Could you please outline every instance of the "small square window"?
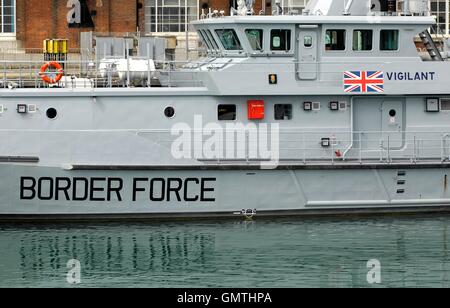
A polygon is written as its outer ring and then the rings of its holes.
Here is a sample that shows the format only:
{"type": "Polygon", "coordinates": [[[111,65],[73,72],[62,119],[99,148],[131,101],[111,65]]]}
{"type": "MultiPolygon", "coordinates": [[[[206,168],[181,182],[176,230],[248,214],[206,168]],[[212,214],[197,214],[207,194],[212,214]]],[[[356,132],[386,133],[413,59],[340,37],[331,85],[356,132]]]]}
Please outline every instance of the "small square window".
{"type": "Polygon", "coordinates": [[[338,111],[339,109],[339,102],[335,101],[331,102],[330,103],[330,110],[334,111],[338,111]]]}
{"type": "Polygon", "coordinates": [[[399,31],[397,30],[381,30],[380,33],[380,50],[385,51],[395,51],[399,49],[399,31]]]}
{"type": "Polygon", "coordinates": [[[440,110],[445,111],[450,111],[450,98],[441,98],[440,101],[440,110]]]}
{"type": "Polygon", "coordinates": [[[326,148],[331,146],[331,139],[329,138],[322,138],[321,141],[321,146],[326,148]]]}
{"type": "Polygon", "coordinates": [[[236,105],[228,104],[218,105],[218,120],[225,121],[232,121],[236,120],[236,105]]]}
{"type": "Polygon", "coordinates": [[[291,30],[288,30],[283,29],[279,30],[271,30],[271,50],[274,51],[290,51],[291,49],[291,30]]]}
{"type": "Polygon", "coordinates": [[[276,104],[274,108],[275,114],[275,120],[292,120],[292,104],[276,104]]]}
{"type": "Polygon", "coordinates": [[[315,111],[319,111],[321,109],[320,102],[313,102],[312,105],[312,110],[315,111]]]}
{"type": "Polygon", "coordinates": [[[439,112],[440,108],[439,107],[439,99],[437,98],[427,98],[426,101],[426,111],[429,112],[439,112]]]}
{"type": "Polygon", "coordinates": [[[303,105],[303,109],[306,111],[311,111],[312,109],[312,104],[314,103],[310,102],[304,102],[303,105]]]}
{"type": "Polygon", "coordinates": [[[343,101],[345,102],[339,102],[339,110],[346,110],[347,108],[347,102],[343,101]]]}
{"type": "Polygon", "coordinates": [[[327,30],[325,36],[325,44],[326,50],[333,51],[342,51],[346,49],[346,31],[344,30],[327,30]]]}
{"type": "Polygon", "coordinates": [[[353,50],[356,51],[368,51],[372,50],[373,31],[371,30],[354,30],[353,35],[353,50]]]}
{"type": "Polygon", "coordinates": [[[313,40],[312,36],[308,35],[306,36],[304,36],[304,46],[305,48],[309,48],[313,46],[313,40]]]}
{"type": "Polygon", "coordinates": [[[27,113],[27,105],[23,104],[18,104],[17,107],[17,111],[19,114],[23,114],[27,113]]]}
{"type": "Polygon", "coordinates": [[[29,105],[28,106],[28,112],[30,113],[34,113],[38,110],[37,109],[36,105],[32,104],[31,104],[29,105]]]}

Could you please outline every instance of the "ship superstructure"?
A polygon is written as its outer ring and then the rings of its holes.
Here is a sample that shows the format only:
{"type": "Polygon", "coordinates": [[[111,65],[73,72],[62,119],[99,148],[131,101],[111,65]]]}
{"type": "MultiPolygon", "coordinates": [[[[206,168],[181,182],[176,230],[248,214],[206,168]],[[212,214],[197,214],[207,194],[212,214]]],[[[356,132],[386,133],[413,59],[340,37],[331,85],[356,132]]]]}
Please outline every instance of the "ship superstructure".
{"type": "Polygon", "coordinates": [[[450,67],[447,40],[438,44],[429,30],[436,22],[425,10],[409,11],[410,5],[398,12],[392,8],[392,1],[381,1],[379,7],[371,1],[336,1],[312,1],[303,15],[254,16],[241,0],[240,8],[227,17],[217,12],[206,13],[194,25],[206,49],[205,57],[187,62],[157,62],[150,59],[132,58],[86,63],[88,70],[81,75],[73,74],[76,62],[50,63],[40,72],[36,64],[19,62],[3,64],[3,87],[0,91],[0,214],[4,219],[41,217],[48,218],[132,217],[139,218],[313,214],[347,212],[446,210],[450,203],[448,184],[450,149],[450,67]],[[416,37],[421,40],[421,49],[415,43],[416,37]]]}

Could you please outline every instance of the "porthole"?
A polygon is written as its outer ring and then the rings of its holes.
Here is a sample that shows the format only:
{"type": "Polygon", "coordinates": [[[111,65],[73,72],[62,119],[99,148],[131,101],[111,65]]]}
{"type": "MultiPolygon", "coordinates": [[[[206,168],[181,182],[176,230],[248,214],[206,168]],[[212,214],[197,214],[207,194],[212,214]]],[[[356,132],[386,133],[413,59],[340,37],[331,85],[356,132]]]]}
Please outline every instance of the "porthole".
{"type": "Polygon", "coordinates": [[[167,107],[164,111],[165,116],[168,118],[173,118],[175,115],[175,111],[173,107],[167,107]]]}
{"type": "Polygon", "coordinates": [[[395,117],[396,115],[396,110],[392,109],[389,111],[389,116],[391,117],[395,117]]]}
{"type": "Polygon", "coordinates": [[[49,108],[48,110],[47,108],[46,114],[49,119],[54,119],[56,118],[58,114],[56,109],[54,108],[49,108]]]}

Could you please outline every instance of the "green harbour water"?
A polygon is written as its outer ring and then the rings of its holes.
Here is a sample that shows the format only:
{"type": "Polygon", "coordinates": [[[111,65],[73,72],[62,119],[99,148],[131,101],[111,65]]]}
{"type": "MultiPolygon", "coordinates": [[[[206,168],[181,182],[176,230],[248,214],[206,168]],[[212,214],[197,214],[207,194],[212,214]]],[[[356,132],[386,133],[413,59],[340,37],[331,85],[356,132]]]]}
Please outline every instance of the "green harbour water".
{"type": "Polygon", "coordinates": [[[127,222],[110,224],[57,224],[53,225],[27,224],[0,224],[0,287],[223,287],[254,288],[291,287],[450,287],[450,215],[396,217],[307,219],[239,221],[219,221],[140,223],[127,222]],[[381,284],[369,284],[367,280],[367,262],[373,259],[380,261],[381,284]],[[67,262],[74,258],[80,262],[80,283],[75,285],[67,282],[67,262]]]}

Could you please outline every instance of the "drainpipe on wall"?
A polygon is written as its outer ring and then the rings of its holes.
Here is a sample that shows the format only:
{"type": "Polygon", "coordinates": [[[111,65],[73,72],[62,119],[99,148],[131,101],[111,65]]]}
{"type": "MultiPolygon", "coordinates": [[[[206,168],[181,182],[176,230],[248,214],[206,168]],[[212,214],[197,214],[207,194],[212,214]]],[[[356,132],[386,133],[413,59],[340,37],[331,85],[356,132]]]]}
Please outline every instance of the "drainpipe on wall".
{"type": "Polygon", "coordinates": [[[58,1],[56,0],[52,0],[52,19],[51,24],[52,22],[50,37],[48,38],[56,38],[57,32],[58,13],[58,1]]]}

